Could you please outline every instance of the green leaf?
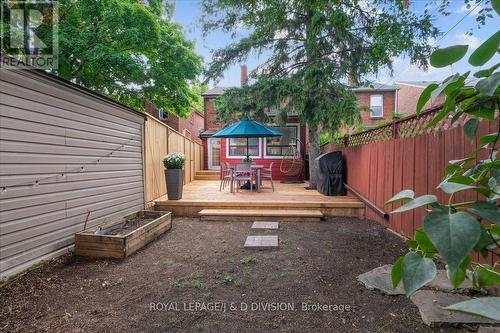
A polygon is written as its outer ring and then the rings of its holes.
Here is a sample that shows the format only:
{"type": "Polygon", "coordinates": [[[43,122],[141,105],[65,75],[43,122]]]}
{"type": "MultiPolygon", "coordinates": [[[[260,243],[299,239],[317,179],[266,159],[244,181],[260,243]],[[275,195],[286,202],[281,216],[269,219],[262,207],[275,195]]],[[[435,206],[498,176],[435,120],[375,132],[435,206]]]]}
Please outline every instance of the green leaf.
{"type": "Polygon", "coordinates": [[[449,85],[455,82],[460,79],[461,75],[457,73],[457,74],[452,75],[446,79],[441,83],[437,89],[431,92],[431,99],[434,101],[448,86],[449,85]]]}
{"type": "Polygon", "coordinates": [[[416,250],[418,246],[418,242],[412,239],[408,239],[410,240],[405,240],[405,244],[410,248],[416,250]]]}
{"type": "Polygon", "coordinates": [[[393,211],[393,213],[397,213],[406,211],[414,209],[423,206],[437,202],[437,197],[434,195],[424,195],[419,197],[418,197],[393,211]]]}
{"type": "Polygon", "coordinates": [[[476,83],[475,88],[478,91],[488,96],[493,96],[498,87],[500,83],[500,72],[496,72],[487,78],[481,80],[476,83]]]}
{"type": "Polygon", "coordinates": [[[450,160],[449,163],[452,164],[460,164],[470,161],[474,160],[474,158],[472,157],[468,157],[466,158],[454,160],[450,160]]]}
{"type": "Polygon", "coordinates": [[[500,14],[500,0],[491,0],[491,3],[492,7],[499,16],[500,14]]]}
{"type": "Polygon", "coordinates": [[[415,195],[413,191],[411,190],[404,190],[400,192],[387,201],[385,204],[397,203],[398,202],[405,201],[413,199],[415,195]]]}
{"type": "Polygon", "coordinates": [[[471,143],[475,139],[477,132],[477,131],[479,124],[479,120],[476,118],[470,118],[464,125],[464,132],[466,136],[469,140],[471,143]]]}
{"type": "Polygon", "coordinates": [[[485,77],[489,77],[499,66],[500,68],[500,63],[498,63],[488,69],[481,70],[475,73],[474,74],[475,77],[480,78],[485,77]]]}
{"type": "Polygon", "coordinates": [[[481,108],[464,111],[467,113],[476,117],[477,117],[489,120],[494,120],[495,118],[495,110],[490,108],[485,108],[483,107],[481,108]]]}
{"type": "Polygon", "coordinates": [[[403,265],[403,283],[405,290],[407,296],[409,296],[429,282],[433,280],[436,275],[436,268],[435,264],[431,258],[425,258],[414,252],[409,252],[404,256],[403,265]]]}
{"type": "Polygon", "coordinates": [[[403,264],[404,256],[400,256],[396,262],[393,265],[391,272],[391,277],[392,285],[393,289],[396,289],[400,282],[402,278],[403,272],[403,264]]]}
{"type": "Polygon", "coordinates": [[[481,316],[499,321],[500,321],[500,297],[485,297],[481,298],[478,298],[454,304],[447,307],[445,309],[467,313],[481,316]]]}
{"type": "Polygon", "coordinates": [[[457,269],[453,270],[451,270],[448,265],[446,271],[449,280],[454,288],[458,287],[462,284],[466,277],[466,271],[472,260],[470,256],[467,256],[460,266],[457,269]]]}
{"type": "Polygon", "coordinates": [[[480,143],[484,145],[487,144],[491,143],[497,140],[498,134],[499,133],[492,133],[485,135],[480,138],[480,143]]]}
{"type": "Polygon", "coordinates": [[[423,91],[420,96],[417,103],[416,113],[419,114],[422,109],[429,100],[431,96],[432,91],[436,89],[439,85],[436,83],[432,83],[427,86],[423,91]]]}
{"type": "Polygon", "coordinates": [[[457,165],[447,165],[445,169],[448,174],[452,174],[456,172],[461,171],[463,168],[461,166],[457,165]]]}
{"type": "Polygon", "coordinates": [[[458,61],[464,57],[468,49],[468,45],[457,45],[451,46],[446,48],[438,49],[432,53],[430,58],[430,62],[433,67],[440,68],[445,67],[454,63],[458,61]]]}
{"type": "Polygon", "coordinates": [[[481,232],[480,225],[477,220],[466,212],[446,213],[439,211],[433,211],[426,216],[424,220],[424,229],[427,235],[449,266],[452,271],[457,269],[472,249],[479,239],[481,232]]]}
{"type": "Polygon", "coordinates": [[[500,210],[498,206],[494,203],[485,201],[476,201],[473,205],[469,210],[471,212],[497,225],[500,225],[500,210]]]}
{"type": "Polygon", "coordinates": [[[477,265],[474,270],[473,275],[474,283],[476,287],[482,288],[486,288],[491,287],[496,285],[500,285],[500,271],[496,270],[492,267],[488,265],[477,265]]]}
{"type": "Polygon", "coordinates": [[[415,231],[414,238],[415,240],[418,244],[419,249],[423,251],[426,255],[432,255],[437,252],[436,248],[435,247],[422,228],[420,228],[415,231]]]}
{"type": "Polygon", "coordinates": [[[473,177],[472,179],[471,177],[458,175],[459,176],[454,176],[449,178],[448,181],[450,182],[457,183],[461,184],[468,185],[472,184],[474,181],[473,177]]]}
{"type": "Polygon", "coordinates": [[[449,194],[450,194],[470,189],[475,189],[478,187],[469,185],[454,182],[444,181],[437,187],[439,188],[445,192],[449,194]]]}
{"type": "Polygon", "coordinates": [[[471,55],[469,58],[469,63],[474,66],[482,66],[492,58],[498,50],[500,46],[500,31],[497,32],[480,45],[471,55]]]}

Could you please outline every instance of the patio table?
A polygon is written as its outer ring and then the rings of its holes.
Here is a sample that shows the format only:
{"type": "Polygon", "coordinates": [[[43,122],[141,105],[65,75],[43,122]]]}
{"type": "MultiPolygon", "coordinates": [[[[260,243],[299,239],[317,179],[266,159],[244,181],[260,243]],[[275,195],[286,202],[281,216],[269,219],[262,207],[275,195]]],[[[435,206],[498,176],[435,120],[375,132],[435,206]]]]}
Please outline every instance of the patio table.
{"type": "MultiPolygon", "coordinates": [[[[264,167],[264,165],[260,165],[252,164],[251,167],[252,170],[253,168],[256,172],[257,177],[256,178],[256,188],[257,192],[260,192],[261,186],[261,171],[264,167]]],[[[230,191],[232,193],[234,192],[233,187],[233,183],[231,180],[230,191]]],[[[242,188],[243,188],[247,189],[246,188],[245,186],[249,183],[242,185],[241,189],[242,188]]],[[[235,168],[233,167],[229,168],[233,170],[235,168]]]]}

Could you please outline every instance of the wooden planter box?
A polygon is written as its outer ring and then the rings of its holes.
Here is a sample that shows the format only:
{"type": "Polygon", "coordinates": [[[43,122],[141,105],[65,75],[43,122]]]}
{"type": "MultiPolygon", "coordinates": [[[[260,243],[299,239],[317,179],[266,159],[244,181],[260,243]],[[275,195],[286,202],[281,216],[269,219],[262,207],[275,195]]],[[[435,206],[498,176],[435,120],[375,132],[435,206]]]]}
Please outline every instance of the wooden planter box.
{"type": "Polygon", "coordinates": [[[124,258],[135,252],[167,231],[171,229],[171,212],[155,211],[140,211],[125,217],[122,221],[118,221],[101,225],[78,232],[75,236],[75,255],[79,256],[94,257],[101,257],[124,258]],[[141,217],[150,218],[156,218],[142,226],[123,235],[100,235],[94,233],[100,228],[106,230],[117,228],[126,221],[141,217]]]}

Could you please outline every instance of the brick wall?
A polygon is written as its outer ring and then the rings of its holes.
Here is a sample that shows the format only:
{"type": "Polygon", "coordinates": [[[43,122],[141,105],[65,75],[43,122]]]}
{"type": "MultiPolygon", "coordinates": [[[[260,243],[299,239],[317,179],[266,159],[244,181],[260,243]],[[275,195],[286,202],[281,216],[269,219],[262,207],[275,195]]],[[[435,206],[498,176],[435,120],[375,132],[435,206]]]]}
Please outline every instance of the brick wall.
{"type": "Polygon", "coordinates": [[[201,139],[199,138],[199,134],[200,130],[204,128],[204,118],[202,114],[197,112],[192,112],[188,118],[181,118],[169,113],[168,119],[159,119],[158,108],[152,103],[146,100],[145,104],[145,108],[146,112],[167,125],[190,138],[195,141],[201,143],[201,139]]]}
{"type": "Polygon", "coordinates": [[[224,123],[218,123],[216,120],[216,112],[214,103],[215,99],[214,97],[205,97],[204,99],[205,113],[205,129],[207,130],[211,130],[216,131],[224,127],[224,123]]]}
{"type": "Polygon", "coordinates": [[[372,92],[355,92],[358,101],[358,105],[361,106],[370,107],[370,95],[383,95],[383,100],[384,112],[382,118],[371,118],[371,113],[368,111],[362,111],[361,114],[362,120],[364,125],[375,125],[383,121],[392,120],[392,114],[395,109],[395,99],[396,91],[381,91],[379,92],[375,91],[372,92]]]}
{"type": "MultiPolygon", "coordinates": [[[[398,108],[399,112],[408,115],[414,114],[416,112],[416,108],[417,102],[421,94],[425,87],[420,87],[403,84],[396,84],[400,89],[398,99],[398,108]]],[[[435,101],[430,101],[425,105],[423,109],[427,109],[436,105],[442,104],[444,100],[444,96],[442,94],[437,97],[435,101]]]]}

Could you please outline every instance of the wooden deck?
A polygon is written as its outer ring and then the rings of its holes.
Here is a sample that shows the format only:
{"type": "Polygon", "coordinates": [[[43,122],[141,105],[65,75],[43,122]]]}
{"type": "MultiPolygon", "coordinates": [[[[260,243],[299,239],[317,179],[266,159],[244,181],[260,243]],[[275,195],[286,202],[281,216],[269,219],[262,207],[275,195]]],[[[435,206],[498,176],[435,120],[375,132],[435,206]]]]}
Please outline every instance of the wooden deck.
{"type": "Polygon", "coordinates": [[[230,193],[228,188],[219,192],[219,181],[211,180],[198,180],[185,185],[182,200],[171,201],[164,197],[155,201],[155,209],[173,212],[174,216],[185,216],[198,217],[201,210],[205,209],[274,210],[320,210],[324,216],[341,216],[364,217],[365,208],[364,204],[352,196],[324,196],[315,190],[306,190],[307,183],[301,184],[282,184],[278,181],[274,181],[275,193],[271,188],[269,182],[264,182],[261,192],[242,190],[236,193],[230,193]]]}

